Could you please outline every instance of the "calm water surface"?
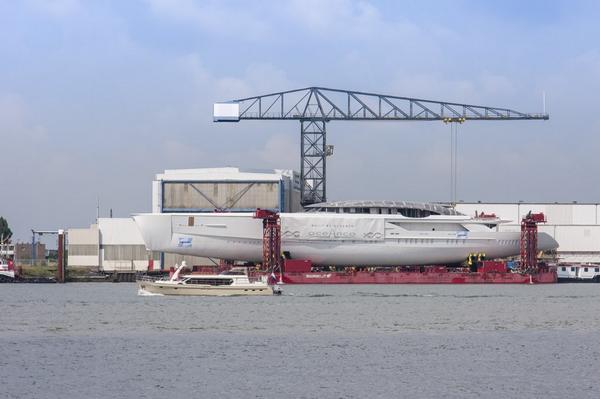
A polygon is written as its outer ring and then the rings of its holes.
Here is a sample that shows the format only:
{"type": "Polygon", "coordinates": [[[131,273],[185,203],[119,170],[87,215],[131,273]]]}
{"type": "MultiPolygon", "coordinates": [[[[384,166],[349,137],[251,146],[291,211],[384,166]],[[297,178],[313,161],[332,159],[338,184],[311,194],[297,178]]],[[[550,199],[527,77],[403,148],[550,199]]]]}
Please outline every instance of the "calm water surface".
{"type": "Polygon", "coordinates": [[[435,398],[439,397],[462,398],[600,398],[600,285],[478,286],[374,286],[286,286],[283,297],[234,297],[230,298],[138,296],[135,284],[0,285],[0,398],[16,398],[435,398]]]}

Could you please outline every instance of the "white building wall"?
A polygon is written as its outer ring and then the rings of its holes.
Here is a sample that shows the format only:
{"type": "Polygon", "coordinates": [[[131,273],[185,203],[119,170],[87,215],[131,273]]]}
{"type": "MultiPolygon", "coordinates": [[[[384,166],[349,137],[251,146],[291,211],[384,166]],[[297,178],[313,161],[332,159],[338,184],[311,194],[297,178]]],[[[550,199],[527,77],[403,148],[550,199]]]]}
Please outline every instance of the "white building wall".
{"type": "Polygon", "coordinates": [[[69,267],[88,267],[97,268],[99,265],[99,255],[98,251],[99,239],[99,233],[98,226],[95,224],[87,228],[73,228],[67,230],[67,243],[68,256],[67,263],[69,267]]]}
{"type": "Polygon", "coordinates": [[[597,213],[598,209],[598,205],[592,204],[584,204],[580,205],[572,205],[573,214],[572,223],[575,224],[598,224],[597,213]]]}
{"type": "Polygon", "coordinates": [[[156,180],[152,182],[152,213],[160,213],[162,208],[162,199],[161,182],[156,180]]]}
{"type": "Polygon", "coordinates": [[[100,267],[102,271],[129,270],[135,270],[142,271],[147,270],[150,253],[146,250],[144,241],[133,219],[129,218],[100,218],[98,221],[98,226],[100,233],[100,267]],[[115,258],[113,254],[128,254],[123,257],[115,258]]]}

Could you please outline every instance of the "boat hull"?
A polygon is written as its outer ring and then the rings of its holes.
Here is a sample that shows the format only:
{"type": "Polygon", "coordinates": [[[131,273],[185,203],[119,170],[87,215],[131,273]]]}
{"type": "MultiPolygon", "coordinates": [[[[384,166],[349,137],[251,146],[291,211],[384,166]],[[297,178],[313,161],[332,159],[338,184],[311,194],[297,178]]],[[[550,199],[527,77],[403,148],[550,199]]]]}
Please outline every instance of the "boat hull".
{"type": "Polygon", "coordinates": [[[215,286],[172,284],[166,282],[154,281],[156,282],[142,281],[138,284],[139,289],[154,294],[185,296],[270,296],[274,294],[272,288],[267,285],[228,286],[215,286]]]}
{"type": "MultiPolygon", "coordinates": [[[[330,265],[391,266],[406,265],[457,264],[463,262],[471,253],[485,253],[488,260],[519,255],[520,232],[498,232],[476,225],[466,217],[448,216],[416,221],[399,216],[377,215],[281,214],[282,231],[281,250],[288,253],[292,259],[310,259],[314,265],[330,265]],[[472,231],[453,231],[461,223],[469,225],[472,231]],[[406,225],[403,229],[395,224],[406,225]]],[[[195,214],[143,214],[133,216],[149,250],[240,261],[261,262],[263,254],[262,221],[253,218],[252,214],[195,214]]],[[[557,243],[548,235],[541,232],[538,236],[538,249],[544,250],[557,248],[557,243]]]]}

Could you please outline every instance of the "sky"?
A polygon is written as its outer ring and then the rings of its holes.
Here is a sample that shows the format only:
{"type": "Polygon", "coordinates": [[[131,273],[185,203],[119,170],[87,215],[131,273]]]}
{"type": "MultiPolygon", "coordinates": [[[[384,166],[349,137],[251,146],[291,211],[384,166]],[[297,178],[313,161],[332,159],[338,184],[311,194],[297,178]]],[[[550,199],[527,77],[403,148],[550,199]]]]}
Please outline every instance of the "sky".
{"type": "MultiPolygon", "coordinates": [[[[30,230],[86,227],[95,221],[98,199],[103,217],[112,209],[116,218],[151,210],[151,180],[164,169],[230,166],[300,170],[299,122],[289,121],[246,121],[228,124],[212,123],[212,103],[308,86],[319,86],[511,108],[523,112],[542,112],[542,95],[545,91],[550,121],[468,122],[459,127],[458,199],[466,201],[560,201],[599,202],[600,118],[596,107],[600,84],[600,3],[593,1],[322,1],[65,0],[0,0],[0,197],[0,215],[7,219],[17,240],[30,241],[30,230]]],[[[328,143],[335,145],[335,154],[328,159],[328,199],[381,199],[441,201],[450,200],[450,127],[439,122],[333,122],[328,125],[328,143]]]]}

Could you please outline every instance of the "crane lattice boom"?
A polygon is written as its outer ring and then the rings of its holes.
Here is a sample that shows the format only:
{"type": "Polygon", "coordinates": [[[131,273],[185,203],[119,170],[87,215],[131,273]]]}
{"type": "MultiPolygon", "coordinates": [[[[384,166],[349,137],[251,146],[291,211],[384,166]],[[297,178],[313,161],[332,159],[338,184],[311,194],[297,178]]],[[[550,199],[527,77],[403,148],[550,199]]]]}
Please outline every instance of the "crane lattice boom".
{"type": "Polygon", "coordinates": [[[545,113],[526,113],[505,108],[456,103],[327,88],[319,87],[309,87],[301,89],[292,90],[239,99],[215,104],[213,116],[215,122],[237,122],[241,120],[299,120],[301,124],[301,157],[302,201],[303,205],[326,201],[326,157],[331,154],[331,148],[326,145],[326,122],[337,120],[342,121],[381,121],[385,120],[404,121],[429,121],[462,122],[469,120],[546,120],[550,117],[545,113]]]}

